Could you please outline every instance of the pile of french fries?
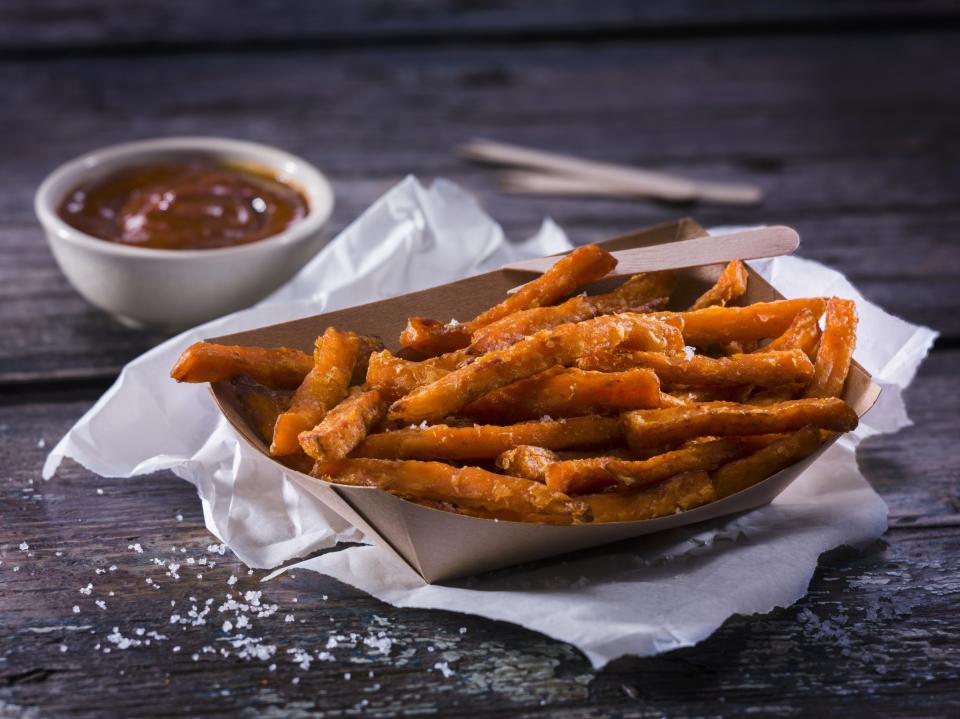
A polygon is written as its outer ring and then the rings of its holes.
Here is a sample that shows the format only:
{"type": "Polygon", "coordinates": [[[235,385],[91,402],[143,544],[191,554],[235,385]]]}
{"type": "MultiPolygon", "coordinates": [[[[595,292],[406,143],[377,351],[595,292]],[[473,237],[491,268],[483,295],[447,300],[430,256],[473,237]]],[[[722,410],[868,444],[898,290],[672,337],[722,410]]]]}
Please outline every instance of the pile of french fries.
{"type": "Polygon", "coordinates": [[[176,381],[231,382],[247,419],[283,464],[329,482],[375,487],[429,507],[487,519],[558,524],[643,520],[691,509],[745,489],[809,455],[834,434],[855,429],[859,417],[841,397],[855,346],[857,316],[851,300],[814,297],[730,307],[747,291],[748,273],[740,260],[729,263],[715,284],[686,311],[665,311],[676,282],[671,272],[640,273],[607,294],[576,294],[612,271],[617,260],[598,246],[579,247],[498,305],[463,323],[411,317],[401,335],[399,355],[384,349],[379,339],[332,327],[317,339],[313,356],[294,349],[226,346],[202,342],[187,348],[171,372],[176,381]]]}

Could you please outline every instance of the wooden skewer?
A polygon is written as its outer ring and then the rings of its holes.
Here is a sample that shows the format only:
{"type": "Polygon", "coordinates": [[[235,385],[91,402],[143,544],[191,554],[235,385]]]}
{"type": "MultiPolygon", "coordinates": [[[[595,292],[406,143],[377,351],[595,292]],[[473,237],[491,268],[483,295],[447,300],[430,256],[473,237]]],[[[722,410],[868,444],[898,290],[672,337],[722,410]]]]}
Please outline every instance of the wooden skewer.
{"type": "MultiPolygon", "coordinates": [[[[727,262],[734,259],[751,259],[789,254],[797,249],[800,239],[798,233],[791,228],[783,226],[773,226],[735,232],[724,235],[710,236],[620,251],[612,253],[619,263],[609,276],[621,276],[653,271],[691,267],[727,262]]],[[[551,267],[556,261],[555,257],[533,259],[504,265],[501,269],[506,270],[542,273],[551,267]]]]}
{"type": "Polygon", "coordinates": [[[643,169],[599,162],[477,138],[460,147],[461,155],[472,160],[541,170],[564,178],[551,183],[549,178],[538,183],[530,180],[529,173],[523,173],[518,177],[508,178],[508,187],[516,187],[525,192],[547,192],[550,186],[561,191],[557,194],[572,194],[573,182],[578,180],[584,185],[596,185],[606,189],[608,194],[631,197],[650,197],[679,202],[700,200],[721,204],[755,204],[761,200],[763,194],[758,187],[749,184],[701,181],[643,169]]]}

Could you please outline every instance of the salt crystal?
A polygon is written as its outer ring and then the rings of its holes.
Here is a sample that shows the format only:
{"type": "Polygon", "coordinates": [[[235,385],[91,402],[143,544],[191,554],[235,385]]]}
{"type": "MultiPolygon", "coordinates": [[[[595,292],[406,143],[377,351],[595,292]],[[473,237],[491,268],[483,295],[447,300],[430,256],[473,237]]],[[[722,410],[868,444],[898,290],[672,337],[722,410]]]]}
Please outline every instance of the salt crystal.
{"type": "Polygon", "coordinates": [[[104,493],[103,489],[101,488],[97,488],[96,490],[96,494],[102,496],[104,493]]]}
{"type": "Polygon", "coordinates": [[[172,648],[172,652],[174,653],[178,653],[181,651],[181,647],[179,646],[175,646],[172,648]]]}
{"type": "Polygon", "coordinates": [[[460,635],[468,633],[467,632],[467,628],[465,627],[460,627],[459,630],[460,635]]]}
{"type": "Polygon", "coordinates": [[[442,674],[444,678],[448,678],[454,675],[455,673],[449,666],[448,662],[438,662],[434,664],[433,668],[439,670],[442,674]]]}
{"type": "Polygon", "coordinates": [[[76,614],[80,613],[80,608],[78,605],[74,605],[72,608],[73,613],[76,614]]]}
{"type": "Polygon", "coordinates": [[[248,627],[250,624],[248,617],[244,615],[239,615],[236,620],[236,624],[237,628],[242,629],[248,627]]]}
{"type": "Polygon", "coordinates": [[[151,584],[153,583],[153,579],[149,577],[148,576],[145,580],[145,581],[147,584],[151,584]]]}
{"type": "Polygon", "coordinates": [[[192,661],[197,662],[199,659],[199,654],[195,653],[191,655],[192,661]]]}
{"type": "Polygon", "coordinates": [[[343,676],[345,681],[346,679],[348,682],[351,678],[351,673],[349,672],[345,672],[343,676]]]}
{"type": "Polygon", "coordinates": [[[80,589],[79,592],[83,595],[89,596],[92,592],[93,584],[89,582],[87,586],[80,589]]]}
{"type": "Polygon", "coordinates": [[[227,579],[227,584],[231,586],[235,584],[237,581],[237,577],[233,575],[232,575],[227,579]]]}
{"type": "Polygon", "coordinates": [[[64,653],[68,651],[68,647],[64,644],[60,644],[59,647],[59,652],[64,653]]]}
{"type": "Polygon", "coordinates": [[[273,672],[276,670],[276,664],[274,663],[275,664],[270,664],[268,668],[268,671],[273,672]]]}
{"type": "Polygon", "coordinates": [[[690,346],[685,346],[683,350],[684,351],[685,359],[689,361],[693,359],[695,355],[695,349],[690,346]]]}
{"type": "Polygon", "coordinates": [[[63,552],[59,551],[55,552],[55,554],[56,557],[61,557],[63,556],[63,552]]]}
{"type": "Polygon", "coordinates": [[[222,626],[222,630],[227,633],[231,632],[233,628],[233,624],[229,620],[225,620],[222,626]]]}
{"type": "Polygon", "coordinates": [[[295,622],[294,621],[294,616],[291,614],[286,614],[284,618],[284,622],[289,623],[295,622]]]}
{"type": "Polygon", "coordinates": [[[460,324],[455,318],[451,318],[450,322],[448,323],[450,327],[456,327],[460,325],[460,324]]]}
{"type": "Polygon", "coordinates": [[[143,549],[140,543],[135,543],[127,546],[128,549],[132,549],[134,552],[139,553],[143,553],[143,549]]]}
{"type": "Polygon", "coordinates": [[[294,677],[291,681],[291,683],[295,685],[300,683],[300,678],[298,677],[294,677]]]}
{"type": "Polygon", "coordinates": [[[111,565],[108,569],[108,571],[112,572],[117,570],[117,566],[115,565],[111,565]]]}
{"type": "Polygon", "coordinates": [[[26,542],[21,542],[19,545],[19,549],[22,551],[27,551],[29,548],[29,544],[26,542]]]}
{"type": "Polygon", "coordinates": [[[178,513],[175,516],[176,521],[181,522],[183,521],[183,515],[178,513]]]}
{"type": "Polygon", "coordinates": [[[95,604],[102,610],[106,610],[106,604],[104,600],[95,600],[95,604]]]}
{"type": "Polygon", "coordinates": [[[107,571],[101,568],[96,568],[95,570],[95,574],[99,575],[101,574],[105,574],[106,572],[107,571]]]}
{"type": "Polygon", "coordinates": [[[45,439],[41,438],[37,443],[37,447],[41,449],[45,447],[45,439]]]}

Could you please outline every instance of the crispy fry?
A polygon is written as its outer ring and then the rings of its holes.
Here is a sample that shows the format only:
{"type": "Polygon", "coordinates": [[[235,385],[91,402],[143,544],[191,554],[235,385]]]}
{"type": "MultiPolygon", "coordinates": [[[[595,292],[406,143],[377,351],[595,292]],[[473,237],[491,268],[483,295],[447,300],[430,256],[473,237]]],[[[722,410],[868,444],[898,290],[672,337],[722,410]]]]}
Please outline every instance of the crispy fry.
{"type": "Polygon", "coordinates": [[[803,309],[796,316],[784,333],[756,351],[761,352],[796,349],[802,350],[809,358],[814,359],[821,334],[817,316],[808,309],[803,309]]]}
{"type": "Polygon", "coordinates": [[[697,471],[677,475],[657,484],[629,493],[613,493],[609,492],[586,495],[579,497],[591,508],[594,522],[636,521],[674,514],[678,510],[688,510],[713,501],[716,497],[714,487],[707,472],[697,471]]]}
{"type": "Polygon", "coordinates": [[[539,307],[516,312],[478,329],[473,334],[469,351],[474,354],[480,354],[505,348],[538,331],[562,324],[581,321],[602,315],[629,311],[641,313],[663,308],[675,283],[672,272],[656,272],[635,275],[614,291],[602,295],[574,297],[557,306],[539,307]]]}
{"type": "Polygon", "coordinates": [[[742,402],[752,389],[752,386],[732,385],[721,386],[717,385],[709,385],[705,386],[671,387],[668,397],[676,402],[664,402],[661,396],[661,406],[670,406],[678,404],[693,404],[723,402],[732,403],[742,402]]]}
{"type": "Polygon", "coordinates": [[[290,393],[272,390],[255,382],[247,376],[242,375],[232,378],[231,382],[244,415],[247,420],[256,430],[261,439],[269,444],[271,440],[277,416],[288,408],[290,400],[290,393]]]}
{"type": "Polygon", "coordinates": [[[712,479],[718,498],[722,498],[740,491],[759,482],[815,452],[829,435],[821,432],[817,427],[811,425],[794,432],[747,457],[735,460],[722,466],[712,473],[712,479]]]}
{"type": "Polygon", "coordinates": [[[850,431],[858,425],[858,418],[853,409],[842,400],[832,398],[794,400],[764,407],[757,407],[725,403],[705,404],[626,412],[621,417],[630,448],[637,450],[647,447],[663,446],[702,436],[753,435],[793,431],[809,424],[834,431],[850,431]]]}
{"type": "Polygon", "coordinates": [[[770,387],[751,392],[748,397],[744,400],[747,404],[758,406],[767,406],[795,399],[801,397],[804,387],[800,384],[785,384],[780,386],[770,387]]]}
{"type": "Polygon", "coordinates": [[[856,343],[856,330],[858,321],[855,304],[852,300],[830,298],[826,310],[825,328],[821,337],[815,364],[815,375],[806,392],[806,397],[839,397],[842,393],[852,360],[852,356],[856,343]]]}
{"type": "Polygon", "coordinates": [[[471,361],[475,358],[468,352],[466,348],[463,348],[423,360],[423,364],[429,366],[450,371],[454,370],[466,363],[471,361]]]}
{"type": "Polygon", "coordinates": [[[459,414],[481,421],[503,423],[546,416],[555,417],[569,417],[628,409],[656,407],[660,404],[659,383],[655,374],[648,369],[635,369],[622,372],[587,372],[576,369],[551,368],[539,374],[493,391],[464,407],[459,414]]]}
{"type": "Polygon", "coordinates": [[[549,489],[540,483],[522,478],[500,475],[475,467],[458,468],[441,462],[404,461],[369,459],[346,459],[331,463],[318,463],[314,469],[315,475],[336,483],[373,485],[404,498],[415,500],[430,500],[493,510],[567,515],[580,519],[589,519],[589,509],[584,503],[549,489]]]}
{"type": "Polygon", "coordinates": [[[626,343],[654,350],[677,349],[682,346],[682,338],[678,329],[644,315],[626,313],[615,315],[608,315],[579,323],[572,323],[541,331],[505,349],[489,353],[437,380],[414,391],[393,403],[388,414],[389,419],[405,422],[438,421],[491,391],[538,373],[555,365],[573,365],[582,354],[592,351],[604,351],[626,343]]]}
{"type": "Polygon", "coordinates": [[[801,310],[808,309],[818,318],[823,314],[825,303],[824,298],[802,298],[754,304],[744,307],[709,307],[698,310],[675,313],[653,313],[654,317],[665,320],[674,317],[683,320],[683,337],[687,344],[699,347],[733,341],[745,342],[779,336],[786,330],[801,310]]]}
{"type": "Polygon", "coordinates": [[[400,337],[400,344],[431,356],[453,351],[468,345],[473,332],[506,316],[522,310],[550,305],[609,273],[616,266],[616,261],[611,254],[595,245],[588,245],[579,248],[559,259],[549,270],[527,284],[498,304],[465,323],[447,324],[423,318],[410,318],[400,337]]]}
{"type": "Polygon", "coordinates": [[[714,469],[722,464],[751,451],[753,446],[734,438],[722,438],[688,446],[643,460],[628,460],[612,457],[601,457],[590,459],[551,462],[544,470],[544,480],[550,488],[570,494],[580,494],[596,492],[612,486],[637,487],[654,483],[683,472],[714,469]]]}
{"type": "Polygon", "coordinates": [[[528,445],[520,445],[504,452],[497,458],[496,465],[509,475],[537,481],[544,482],[546,469],[549,464],[559,461],[558,455],[550,450],[540,447],[528,445]]]}
{"type": "Polygon", "coordinates": [[[387,401],[393,401],[419,387],[435,381],[448,374],[449,370],[431,365],[426,362],[412,362],[397,357],[385,350],[371,355],[367,368],[366,383],[372,388],[378,390],[387,401]]]}
{"type": "Polygon", "coordinates": [[[205,342],[197,342],[184,351],[171,371],[171,377],[179,382],[199,383],[225,381],[242,374],[249,376],[260,384],[273,389],[296,389],[313,366],[313,361],[310,355],[295,349],[250,347],[221,345],[205,342]]]}
{"type": "Polygon", "coordinates": [[[508,426],[480,425],[453,427],[446,425],[433,425],[422,428],[417,427],[370,435],[353,453],[357,457],[399,459],[431,459],[458,460],[494,458],[509,449],[524,444],[553,449],[600,446],[616,444],[622,440],[622,433],[617,418],[588,416],[561,420],[521,423],[508,426]]]}
{"type": "Polygon", "coordinates": [[[725,306],[730,302],[742,296],[747,291],[748,275],[746,267],[740,260],[733,260],[727,264],[714,286],[700,296],[690,309],[697,310],[712,306],[725,306]]]}
{"type": "Polygon", "coordinates": [[[812,363],[800,349],[783,351],[736,355],[729,357],[712,358],[703,355],[683,356],[672,356],[661,353],[636,351],[632,352],[618,351],[602,353],[600,357],[595,356],[584,358],[582,365],[609,371],[629,366],[651,368],[665,386],[716,385],[738,385],[751,384],[765,387],[794,382],[807,383],[813,375],[814,369],[812,363]]]}
{"type": "Polygon", "coordinates": [[[299,450],[298,435],[302,432],[311,429],[321,421],[328,410],[342,400],[346,393],[360,349],[360,339],[356,334],[328,328],[322,337],[317,339],[314,356],[314,365],[292,397],[290,409],[279,416],[275,425],[270,452],[275,456],[290,454],[299,450]]]}
{"type": "Polygon", "coordinates": [[[307,455],[319,462],[328,462],[342,459],[357,446],[361,443],[373,426],[384,419],[387,405],[377,390],[371,390],[360,387],[354,387],[345,399],[331,409],[317,426],[310,430],[300,433],[298,438],[301,447],[307,455]]]}

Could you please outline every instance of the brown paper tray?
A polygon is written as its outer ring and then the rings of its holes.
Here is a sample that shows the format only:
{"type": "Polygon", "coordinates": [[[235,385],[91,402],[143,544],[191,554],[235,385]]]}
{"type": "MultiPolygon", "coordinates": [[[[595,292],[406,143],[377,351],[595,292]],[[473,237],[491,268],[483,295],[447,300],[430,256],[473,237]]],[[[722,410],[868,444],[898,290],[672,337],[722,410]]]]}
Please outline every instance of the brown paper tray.
{"type": "MultiPolygon", "coordinates": [[[[641,521],[557,526],[479,519],[423,507],[374,488],[333,485],[285,468],[300,484],[431,583],[477,573],[744,512],[769,503],[827,449],[831,441],[812,456],[743,491],[701,507],[665,517],[641,521]]],[[[311,352],[315,338],[331,325],[381,337],[392,350],[408,316],[417,315],[446,319],[453,315],[460,319],[471,317],[501,300],[508,290],[529,279],[529,275],[499,270],[438,287],[364,305],[230,335],[210,339],[215,342],[254,346],[287,346],[311,352]]],[[[706,235],[702,227],[688,218],[651,227],[602,244],[611,251],[660,244],[706,235]]],[[[718,277],[722,264],[677,270],[678,289],[670,305],[679,309],[685,308],[718,277]]],[[[242,438],[266,456],[270,454],[254,429],[246,424],[229,383],[216,383],[211,389],[215,401],[242,438]]],[[[861,417],[873,406],[881,390],[862,367],[854,362],[843,396],[861,417]]],[[[779,299],[783,296],[751,269],[749,287],[742,304],[779,299]]],[[[601,291],[614,282],[598,283],[591,290],[601,291]]]]}

